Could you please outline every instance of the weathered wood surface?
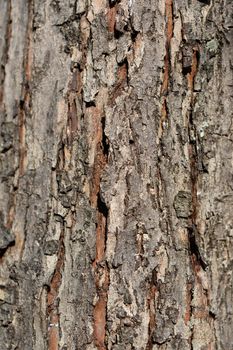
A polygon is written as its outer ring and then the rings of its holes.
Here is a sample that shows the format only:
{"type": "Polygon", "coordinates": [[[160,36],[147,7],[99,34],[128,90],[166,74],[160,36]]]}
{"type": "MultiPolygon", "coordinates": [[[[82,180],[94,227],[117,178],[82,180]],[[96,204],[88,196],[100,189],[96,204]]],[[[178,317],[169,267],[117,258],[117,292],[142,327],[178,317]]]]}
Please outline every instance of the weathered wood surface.
{"type": "Polygon", "coordinates": [[[102,0],[0,0],[0,100],[1,146],[0,153],[0,339],[1,349],[38,350],[111,350],[233,350],[233,289],[232,278],[233,256],[233,222],[232,218],[233,196],[232,64],[233,50],[233,5],[231,0],[153,0],[149,1],[135,0],[110,1],[102,0]]]}

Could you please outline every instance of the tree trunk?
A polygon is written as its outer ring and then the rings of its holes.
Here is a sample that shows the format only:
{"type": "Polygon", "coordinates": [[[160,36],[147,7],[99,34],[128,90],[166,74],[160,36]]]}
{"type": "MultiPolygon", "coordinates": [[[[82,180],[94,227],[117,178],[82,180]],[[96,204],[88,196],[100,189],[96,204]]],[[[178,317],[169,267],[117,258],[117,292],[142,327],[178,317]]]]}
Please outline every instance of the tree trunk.
{"type": "Polygon", "coordinates": [[[233,256],[233,222],[232,217],[233,195],[233,143],[232,108],[233,7],[232,0],[123,0],[119,1],[95,0],[0,0],[0,60],[1,139],[0,160],[1,167],[0,186],[0,342],[2,350],[95,350],[230,350],[233,346],[233,289],[232,278],[233,256]]]}

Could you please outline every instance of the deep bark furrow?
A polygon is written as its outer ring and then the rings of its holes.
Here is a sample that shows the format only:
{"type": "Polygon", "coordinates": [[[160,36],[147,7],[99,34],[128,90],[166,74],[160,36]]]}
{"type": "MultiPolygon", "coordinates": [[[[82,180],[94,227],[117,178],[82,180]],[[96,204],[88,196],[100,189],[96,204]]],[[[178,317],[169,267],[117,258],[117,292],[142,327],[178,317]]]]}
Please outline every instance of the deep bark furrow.
{"type": "Polygon", "coordinates": [[[96,209],[97,220],[96,229],[96,256],[93,265],[95,277],[97,296],[98,299],[94,307],[94,332],[95,344],[98,350],[106,350],[106,345],[105,341],[106,333],[107,311],[108,290],[109,284],[109,271],[105,257],[107,236],[107,230],[108,210],[106,205],[102,200],[100,194],[100,188],[101,176],[108,160],[108,146],[106,142],[106,137],[104,129],[104,116],[99,122],[100,131],[99,134],[99,141],[97,145],[97,153],[95,162],[96,166],[93,171],[94,172],[93,177],[94,184],[92,184],[94,190],[91,197],[92,199],[92,204],[96,209]]]}

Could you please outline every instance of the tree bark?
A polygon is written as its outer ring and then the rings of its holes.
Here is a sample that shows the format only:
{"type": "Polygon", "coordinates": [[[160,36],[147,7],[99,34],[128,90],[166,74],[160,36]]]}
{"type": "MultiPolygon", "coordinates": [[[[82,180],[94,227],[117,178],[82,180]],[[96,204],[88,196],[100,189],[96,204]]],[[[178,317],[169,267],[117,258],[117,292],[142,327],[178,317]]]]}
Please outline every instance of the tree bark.
{"type": "Polygon", "coordinates": [[[0,167],[0,342],[2,350],[95,350],[231,350],[233,345],[233,287],[232,278],[233,256],[233,222],[232,217],[233,195],[233,144],[232,109],[233,5],[231,0],[123,0],[119,1],[95,0],[0,0],[0,60],[0,120],[1,126],[0,167]]]}

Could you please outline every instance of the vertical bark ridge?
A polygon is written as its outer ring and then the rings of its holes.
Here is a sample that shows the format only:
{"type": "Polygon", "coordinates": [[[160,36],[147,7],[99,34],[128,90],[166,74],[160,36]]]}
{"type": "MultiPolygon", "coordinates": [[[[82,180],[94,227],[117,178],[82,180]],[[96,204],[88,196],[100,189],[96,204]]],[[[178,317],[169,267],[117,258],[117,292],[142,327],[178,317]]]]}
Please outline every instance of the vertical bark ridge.
{"type": "MultiPolygon", "coordinates": [[[[16,204],[16,199],[17,193],[19,186],[20,178],[24,175],[26,164],[26,118],[30,117],[31,111],[31,89],[32,69],[33,61],[32,63],[33,54],[32,50],[33,40],[33,26],[34,4],[33,0],[30,0],[27,5],[27,26],[25,36],[25,44],[24,51],[23,68],[22,66],[23,74],[23,80],[20,98],[18,105],[17,115],[18,119],[18,166],[15,175],[13,190],[11,194],[11,198],[7,221],[7,227],[11,229],[15,219],[16,204]]],[[[18,238],[16,234],[16,240],[14,249],[18,252],[21,258],[24,250],[25,241],[25,237],[19,237],[18,238]]]]}
{"type": "Polygon", "coordinates": [[[5,67],[7,63],[8,57],[8,53],[10,46],[10,42],[12,34],[12,4],[11,0],[9,0],[7,4],[7,24],[5,34],[5,40],[4,47],[1,59],[0,78],[0,105],[3,110],[4,108],[4,89],[5,71],[5,67]]]}
{"type": "MultiPolygon", "coordinates": [[[[6,71],[5,73],[5,67],[7,63],[9,54],[10,43],[12,35],[12,5],[11,1],[8,1],[7,8],[7,24],[5,36],[5,43],[1,61],[2,62],[0,70],[0,109],[2,113],[5,113],[4,98],[4,83],[6,71]]],[[[6,226],[9,230],[11,228],[13,220],[13,216],[11,212],[14,210],[10,210],[8,214],[8,216],[6,226]]],[[[15,199],[13,195],[10,202],[15,202],[15,199]]]]}
{"type": "Polygon", "coordinates": [[[30,112],[31,105],[30,107],[31,102],[30,89],[32,74],[32,55],[33,55],[32,51],[33,29],[33,9],[34,5],[33,0],[28,1],[28,23],[26,37],[26,41],[24,57],[25,57],[24,64],[24,79],[23,88],[21,94],[21,100],[19,106],[18,119],[19,117],[19,177],[23,175],[25,170],[26,162],[26,117],[30,116],[31,110],[30,112]]]}

